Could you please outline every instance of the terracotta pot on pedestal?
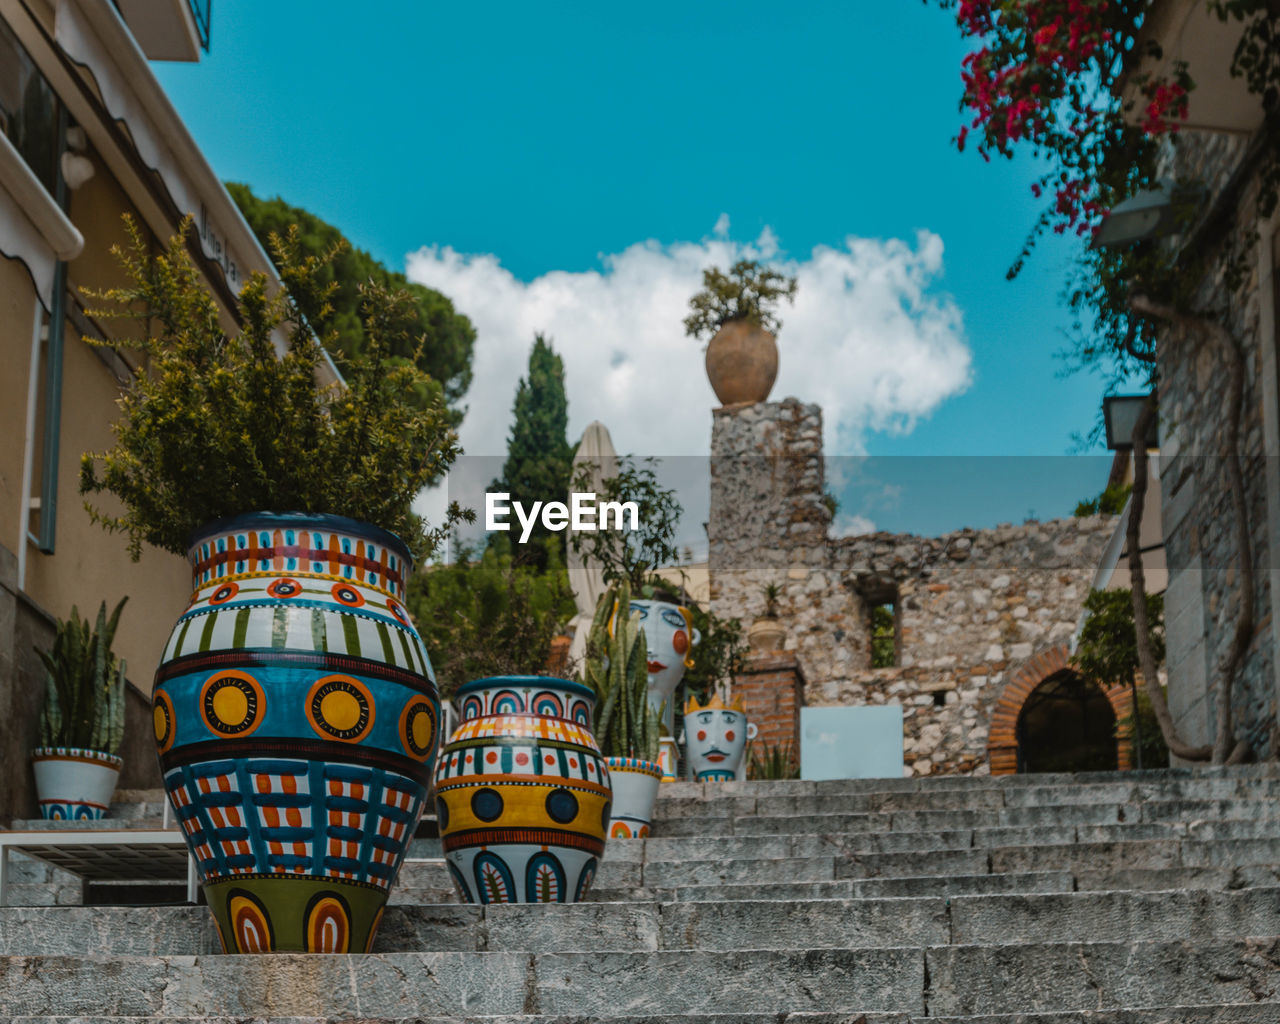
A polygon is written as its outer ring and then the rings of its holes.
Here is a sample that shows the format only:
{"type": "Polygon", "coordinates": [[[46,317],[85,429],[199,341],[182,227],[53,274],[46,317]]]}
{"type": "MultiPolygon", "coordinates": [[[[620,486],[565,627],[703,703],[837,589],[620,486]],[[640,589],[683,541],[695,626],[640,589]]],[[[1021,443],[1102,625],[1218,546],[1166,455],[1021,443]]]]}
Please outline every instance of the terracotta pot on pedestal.
{"type": "Polygon", "coordinates": [[[778,369],[778,353],[774,334],[755,324],[740,319],[724,324],[707,345],[705,361],[707,375],[718,398],[723,405],[763,402],[767,399],[776,378],[778,369]]]}
{"type": "Polygon", "coordinates": [[[748,630],[747,638],[751,651],[761,652],[782,649],[785,642],[786,630],[780,619],[765,617],[754,621],[748,630]]]}

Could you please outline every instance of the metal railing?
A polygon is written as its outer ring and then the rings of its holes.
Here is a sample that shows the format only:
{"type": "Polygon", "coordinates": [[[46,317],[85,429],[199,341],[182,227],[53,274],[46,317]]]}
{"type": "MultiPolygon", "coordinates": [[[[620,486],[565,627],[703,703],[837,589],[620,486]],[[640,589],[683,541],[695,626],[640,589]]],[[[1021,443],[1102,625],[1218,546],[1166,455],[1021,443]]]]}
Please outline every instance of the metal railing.
{"type": "Polygon", "coordinates": [[[208,53],[210,49],[211,14],[212,0],[187,0],[196,27],[200,45],[204,52],[208,53]]]}

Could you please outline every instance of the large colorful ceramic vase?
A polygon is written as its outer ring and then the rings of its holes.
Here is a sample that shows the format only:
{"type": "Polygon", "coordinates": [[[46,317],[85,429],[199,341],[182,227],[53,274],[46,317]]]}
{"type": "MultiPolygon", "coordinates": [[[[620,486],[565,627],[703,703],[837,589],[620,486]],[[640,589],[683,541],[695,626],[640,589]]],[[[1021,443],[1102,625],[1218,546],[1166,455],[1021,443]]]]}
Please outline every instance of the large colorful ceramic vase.
{"type": "Polygon", "coordinates": [[[455,701],[462,722],[440,754],[435,776],[437,817],[448,871],[461,899],[470,903],[577,902],[587,894],[603,853],[612,800],[609,774],[591,732],[595,697],[589,688],[572,681],[542,677],[503,677],[470,682],[459,688],[455,701]]]}
{"type": "Polygon", "coordinates": [[[165,649],[153,700],[155,732],[166,789],[186,836],[226,951],[364,952],[370,947],[388,895],[422,812],[437,740],[438,697],[428,656],[401,603],[411,564],[405,545],[385,531],[336,516],[260,513],[212,523],[193,539],[194,592],[165,649]]]}
{"type": "Polygon", "coordinates": [[[757,728],[754,723],[749,723],[740,697],[727,706],[717,693],[704,705],[700,705],[696,698],[690,698],[685,707],[684,724],[686,751],[690,777],[699,781],[730,781],[745,777],[741,767],[746,743],[757,735],[757,728]]]}
{"type": "Polygon", "coordinates": [[[674,738],[674,712],[672,698],[687,668],[693,667],[692,648],[700,642],[700,632],[693,627],[689,610],[676,604],[651,600],[631,600],[630,613],[639,613],[648,648],[648,693],[651,706],[656,710],[662,710],[664,703],[663,720],[664,735],[661,739],[659,759],[665,781],[674,781],[676,777],[677,748],[674,738]]]}

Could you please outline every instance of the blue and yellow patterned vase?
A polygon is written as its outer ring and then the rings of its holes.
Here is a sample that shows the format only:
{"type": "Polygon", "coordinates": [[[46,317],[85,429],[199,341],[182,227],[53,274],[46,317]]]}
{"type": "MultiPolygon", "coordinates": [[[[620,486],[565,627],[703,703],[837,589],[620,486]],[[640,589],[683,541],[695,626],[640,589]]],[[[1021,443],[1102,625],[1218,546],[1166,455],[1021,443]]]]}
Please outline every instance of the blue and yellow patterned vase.
{"type": "Polygon", "coordinates": [[[611,792],[609,773],[591,732],[595,697],[590,689],[573,681],[543,677],[503,677],[473,681],[459,688],[455,701],[462,721],[440,754],[435,774],[436,808],[447,868],[461,900],[470,903],[578,902],[587,894],[603,853],[610,818],[611,792]]]}
{"type": "Polygon", "coordinates": [[[259,512],[209,524],[192,539],[194,592],[165,649],[153,697],[154,728],[165,787],[186,837],[226,952],[365,952],[370,948],[388,895],[424,807],[437,741],[439,702],[430,661],[402,603],[412,561],[402,541],[386,531],[338,516],[259,512]]]}

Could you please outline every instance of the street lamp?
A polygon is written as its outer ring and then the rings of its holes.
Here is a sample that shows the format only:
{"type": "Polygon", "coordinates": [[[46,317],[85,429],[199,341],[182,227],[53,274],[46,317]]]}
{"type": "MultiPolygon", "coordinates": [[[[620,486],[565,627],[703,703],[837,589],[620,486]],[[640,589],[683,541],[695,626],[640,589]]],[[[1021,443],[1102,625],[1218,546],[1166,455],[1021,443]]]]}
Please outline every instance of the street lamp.
{"type": "Polygon", "coordinates": [[[1098,229],[1089,245],[1090,249],[1121,245],[1174,233],[1176,226],[1174,196],[1171,189],[1163,186],[1159,189],[1142,191],[1118,204],[1105,214],[1098,229]]]}
{"type": "MultiPolygon", "coordinates": [[[[1103,398],[1103,411],[1107,448],[1112,451],[1131,450],[1133,432],[1140,414],[1150,395],[1112,395],[1103,398]]],[[[1158,427],[1157,418],[1153,416],[1149,422],[1145,439],[1145,448],[1150,449],[1158,447],[1158,427]]]]}

